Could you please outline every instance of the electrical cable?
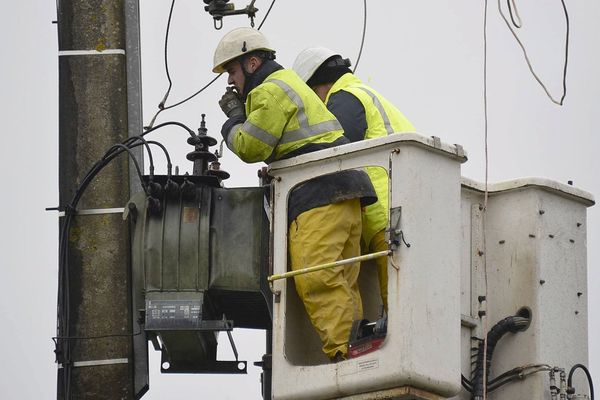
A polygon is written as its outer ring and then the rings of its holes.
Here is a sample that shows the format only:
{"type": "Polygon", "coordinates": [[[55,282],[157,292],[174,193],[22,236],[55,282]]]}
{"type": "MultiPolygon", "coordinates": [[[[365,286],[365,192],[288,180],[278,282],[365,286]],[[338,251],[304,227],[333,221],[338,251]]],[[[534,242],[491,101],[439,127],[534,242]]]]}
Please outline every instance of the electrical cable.
{"type": "Polygon", "coordinates": [[[499,375],[495,378],[489,381],[490,385],[496,383],[502,380],[508,376],[520,374],[524,371],[530,369],[540,369],[536,372],[548,371],[553,370],[551,366],[547,364],[530,364],[522,366],[516,367],[499,375]]]}
{"type": "MultiPolygon", "coordinates": [[[[487,26],[488,0],[485,0],[484,4],[483,39],[484,50],[483,53],[484,60],[483,65],[483,90],[484,112],[484,138],[485,160],[485,182],[484,201],[482,213],[483,253],[484,295],[486,304],[485,311],[488,309],[488,282],[487,259],[486,225],[486,221],[488,202],[488,196],[489,192],[488,187],[489,162],[488,147],[488,115],[487,92],[487,26]]],[[[483,340],[483,348],[482,361],[483,365],[487,365],[488,361],[488,320],[486,312],[482,313],[484,337],[483,340]]],[[[483,368],[483,400],[487,399],[487,386],[488,372],[487,368],[483,368]]]]}
{"type": "Polygon", "coordinates": [[[60,30],[60,25],[61,27],[60,20],[60,0],[55,0],[56,14],[56,21],[58,37],[60,38],[61,37],[60,30]]]}
{"type": "Polygon", "coordinates": [[[272,1],[266,13],[258,27],[257,30],[260,30],[262,27],[264,23],[269,15],[274,4],[276,0],[272,0],[272,1]]]}
{"type": "MultiPolygon", "coordinates": [[[[111,148],[120,148],[126,152],[130,155],[135,167],[143,189],[147,193],[148,189],[143,179],[143,173],[141,169],[138,161],[135,155],[130,148],[122,144],[115,144],[111,148]]],[[[111,159],[107,158],[109,161],[113,159],[122,152],[115,152],[111,159]]],[[[137,144],[131,147],[136,147],[137,144]]],[[[102,168],[107,165],[106,163],[102,168]]],[[[89,181],[91,182],[92,177],[89,181]]],[[[138,144],[142,145],[143,143],[138,144]]]]}
{"type": "MultiPolygon", "coordinates": [[[[201,93],[221,77],[222,73],[219,74],[200,89],[186,98],[169,106],[165,106],[166,100],[171,88],[171,80],[168,68],[167,55],[168,39],[173,7],[175,0],[173,0],[171,7],[171,11],[169,15],[165,37],[165,65],[168,81],[169,79],[169,88],[160,104],[159,102],[158,111],[154,115],[149,124],[144,129],[148,129],[152,128],[156,119],[160,113],[166,110],[174,108],[187,102],[201,93]]],[[[275,0],[273,0],[257,30],[260,30],[263,25],[266,21],[275,3],[275,0]]]]}
{"type": "Polygon", "coordinates": [[[133,136],[124,141],[123,144],[128,145],[132,144],[137,140],[141,141],[146,149],[147,153],[148,153],[149,163],[149,170],[150,180],[152,181],[154,177],[154,164],[153,157],[148,141],[147,141],[140,135],[136,136],[133,136]]]}
{"type": "Polygon", "coordinates": [[[165,108],[164,104],[166,103],[172,87],[172,80],[170,74],[168,63],[168,41],[171,23],[175,0],[172,0],[171,4],[165,32],[164,51],[164,59],[165,71],[169,84],[167,90],[164,95],[162,100],[158,103],[158,110],[151,120],[151,121],[148,127],[152,127],[155,121],[158,116],[165,108]]]}
{"type": "MultiPolygon", "coordinates": [[[[566,23],[565,46],[565,55],[562,81],[563,91],[560,100],[556,100],[551,94],[545,85],[534,70],[525,47],[516,33],[511,24],[502,10],[501,4],[501,0],[498,0],[498,8],[499,12],[521,49],[529,69],[535,79],[543,89],[550,100],[557,105],[562,106],[565,98],[567,89],[566,84],[566,79],[568,63],[568,54],[569,42],[570,26],[569,17],[565,2],[564,0],[560,0],[563,8],[566,23]]],[[[509,12],[512,13],[512,9],[514,6],[514,0],[512,8],[509,2],[509,12]]],[[[520,24],[515,24],[516,28],[520,28],[520,24]]]]}
{"type": "Polygon", "coordinates": [[[515,0],[507,0],[507,7],[509,11],[510,17],[512,22],[515,27],[520,28],[522,27],[522,22],[516,6],[515,0]],[[515,16],[518,21],[518,23],[515,19],[515,16]],[[514,16],[513,13],[513,8],[514,10],[514,16]]]}
{"type": "Polygon", "coordinates": [[[167,176],[170,178],[172,174],[172,164],[170,156],[166,148],[162,143],[150,140],[151,141],[147,141],[148,144],[152,144],[157,146],[161,148],[162,149],[166,159],[167,159],[167,176]]]}
{"type": "Polygon", "coordinates": [[[145,128],[144,132],[140,136],[144,136],[156,130],[166,126],[173,125],[178,126],[184,129],[189,133],[192,138],[196,137],[196,135],[194,131],[185,125],[179,122],[175,121],[170,121],[159,124],[157,126],[145,128]]]}
{"type": "Polygon", "coordinates": [[[160,148],[163,152],[167,161],[167,175],[171,178],[172,170],[172,165],[170,155],[165,147],[162,143],[155,141],[150,140],[150,141],[145,140],[142,135],[135,135],[137,136],[132,136],[123,142],[124,145],[129,145],[133,144],[137,140],[142,141],[147,150],[150,164],[149,169],[150,180],[152,181],[154,176],[154,165],[152,153],[149,145],[154,145],[160,148]]]}
{"type": "Polygon", "coordinates": [[[361,43],[359,51],[355,65],[353,71],[353,73],[355,73],[357,69],[362,53],[366,34],[367,20],[367,1],[363,0],[364,10],[363,23],[363,27],[361,43]]]}
{"type": "Polygon", "coordinates": [[[582,369],[584,372],[587,378],[590,391],[590,400],[594,400],[594,393],[593,380],[589,371],[587,367],[582,364],[575,364],[571,369],[569,372],[567,381],[567,385],[568,387],[572,387],[572,377],[574,373],[577,369],[582,369]]]}
{"type": "Polygon", "coordinates": [[[162,100],[158,105],[159,109],[164,108],[164,105],[170,93],[172,86],[172,82],[170,74],[168,63],[168,39],[170,30],[170,26],[172,18],[173,9],[174,9],[175,0],[172,1],[170,8],[165,37],[164,54],[165,71],[169,84],[166,92],[162,100]]]}
{"type": "Polygon", "coordinates": [[[224,74],[220,73],[203,87],[188,97],[174,104],[159,109],[155,114],[148,125],[143,128],[148,129],[152,128],[155,121],[159,114],[164,111],[171,109],[180,105],[190,100],[201,93],[210,86],[224,74]]]}
{"type": "Polygon", "coordinates": [[[514,368],[500,375],[489,382],[488,391],[491,392],[506,384],[516,380],[522,380],[531,375],[541,372],[548,371],[552,370],[552,367],[546,364],[531,364],[533,365],[528,365],[514,368]]]}
{"type": "Polygon", "coordinates": [[[469,380],[461,373],[461,384],[464,389],[471,393],[472,393],[473,388],[472,387],[472,382],[469,380]]]}
{"type": "Polygon", "coordinates": [[[487,381],[491,367],[492,359],[495,349],[498,343],[503,336],[508,333],[515,333],[525,331],[530,324],[530,319],[518,315],[507,317],[496,323],[486,335],[487,340],[480,342],[476,368],[475,368],[472,381],[472,394],[471,399],[475,400],[479,400],[487,398],[488,388],[488,382],[487,381]]]}

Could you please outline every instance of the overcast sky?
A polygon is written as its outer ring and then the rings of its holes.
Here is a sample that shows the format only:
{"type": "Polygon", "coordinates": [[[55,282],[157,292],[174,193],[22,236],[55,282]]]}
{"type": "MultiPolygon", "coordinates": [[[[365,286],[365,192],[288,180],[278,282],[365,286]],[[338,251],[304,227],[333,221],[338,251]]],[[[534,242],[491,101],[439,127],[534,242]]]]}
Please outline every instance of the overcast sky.
{"type": "MultiPolygon", "coordinates": [[[[5,177],[0,204],[3,211],[1,265],[5,275],[0,296],[0,342],[3,348],[0,389],[3,399],[55,399],[56,371],[51,337],[55,335],[56,316],[58,216],[43,209],[58,204],[58,91],[57,46],[55,1],[8,1],[0,28],[5,48],[0,67],[5,144],[0,147],[1,169],[5,177]]],[[[439,136],[445,142],[462,144],[470,156],[462,171],[463,176],[484,181],[483,56],[483,2],[460,0],[369,1],[366,41],[357,75],[397,104],[422,134],[439,136]]],[[[588,0],[567,1],[571,25],[566,102],[562,108],[550,102],[527,68],[521,51],[499,15],[496,2],[489,3],[488,38],[489,172],[491,182],[526,176],[541,176],[561,182],[574,181],[575,187],[600,195],[598,117],[600,110],[600,2],[588,0]]],[[[299,51],[308,46],[322,45],[335,49],[355,61],[360,45],[363,17],[362,0],[288,1],[278,0],[262,30],[276,47],[279,63],[290,67],[299,51]]],[[[214,46],[226,31],[249,23],[243,15],[224,20],[224,30],[216,31],[200,0],[176,0],[168,53],[173,86],[167,105],[188,96],[210,80],[214,46]]],[[[538,73],[555,97],[561,96],[565,24],[560,0],[541,2],[517,2],[524,25],[520,33],[538,73]]],[[[157,358],[153,359],[149,399],[217,398],[222,399],[260,399],[257,367],[247,377],[205,376],[160,376],[157,358]]],[[[144,122],[148,123],[167,86],[163,57],[164,32],[171,0],[141,0],[144,122]]],[[[600,388],[600,315],[600,248],[600,212],[597,205],[588,212],[588,281],[590,370],[600,388]]],[[[207,113],[209,133],[217,138],[224,118],[216,104],[227,82],[224,77],[195,99],[160,116],[158,122],[177,120],[197,129],[201,113],[207,113]]],[[[222,166],[233,175],[227,186],[255,186],[257,165],[244,165],[227,151],[222,166]]],[[[152,137],[165,143],[182,171],[191,169],[184,155],[190,150],[181,132],[165,130],[152,137]]],[[[241,360],[257,361],[263,353],[261,332],[235,332],[241,360]]],[[[271,1],[257,0],[259,22],[271,1]]]]}

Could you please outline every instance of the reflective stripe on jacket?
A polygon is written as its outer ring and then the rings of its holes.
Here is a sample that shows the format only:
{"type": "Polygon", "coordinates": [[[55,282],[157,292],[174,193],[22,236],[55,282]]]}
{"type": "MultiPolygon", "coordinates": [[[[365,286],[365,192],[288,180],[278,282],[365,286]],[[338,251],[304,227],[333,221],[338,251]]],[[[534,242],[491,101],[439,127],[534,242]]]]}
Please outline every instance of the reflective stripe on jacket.
{"type": "MultiPolygon", "coordinates": [[[[329,104],[330,97],[336,93],[343,91],[351,94],[358,99],[364,108],[367,129],[364,134],[364,139],[380,137],[399,132],[415,131],[414,127],[408,120],[395,106],[373,89],[362,83],[360,79],[351,73],[346,73],[335,82],[326,97],[325,103],[329,104]]],[[[363,238],[368,246],[374,234],[387,227],[388,217],[388,178],[387,171],[379,167],[368,167],[367,171],[377,194],[378,202],[367,207],[363,211],[363,238]]]]}
{"type": "Polygon", "coordinates": [[[331,143],[343,135],[342,127],[332,114],[323,105],[309,87],[304,84],[292,70],[281,69],[272,73],[259,85],[248,93],[245,105],[247,117],[246,121],[233,127],[227,136],[227,146],[245,162],[273,161],[285,158],[286,154],[296,152],[306,144],[331,143]]]}

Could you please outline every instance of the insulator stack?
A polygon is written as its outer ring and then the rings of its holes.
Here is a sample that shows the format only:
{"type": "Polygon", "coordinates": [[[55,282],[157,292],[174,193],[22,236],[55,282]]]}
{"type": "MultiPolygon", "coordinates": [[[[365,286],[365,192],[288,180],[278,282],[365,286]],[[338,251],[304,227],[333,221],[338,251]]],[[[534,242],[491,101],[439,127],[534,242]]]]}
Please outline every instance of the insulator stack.
{"type": "Polygon", "coordinates": [[[202,118],[200,127],[198,130],[198,135],[187,139],[187,143],[194,146],[194,150],[186,155],[186,158],[194,163],[193,170],[193,175],[199,176],[204,175],[214,176],[221,180],[229,179],[230,174],[220,169],[220,163],[216,160],[218,160],[217,154],[209,151],[209,147],[213,146],[217,144],[217,139],[207,135],[207,131],[205,119],[205,114],[201,114],[202,118]]]}

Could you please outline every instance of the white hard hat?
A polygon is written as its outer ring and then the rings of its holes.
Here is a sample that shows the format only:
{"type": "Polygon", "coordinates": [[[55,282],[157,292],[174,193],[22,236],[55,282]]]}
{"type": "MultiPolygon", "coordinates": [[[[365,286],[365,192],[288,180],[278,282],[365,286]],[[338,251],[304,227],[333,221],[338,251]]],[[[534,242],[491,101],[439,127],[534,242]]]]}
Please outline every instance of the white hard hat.
{"type": "Polygon", "coordinates": [[[328,59],[334,56],[342,56],[338,53],[334,52],[334,51],[324,47],[313,47],[302,50],[297,56],[292,68],[300,77],[304,82],[308,81],[319,67],[328,59]]]}
{"type": "Polygon", "coordinates": [[[224,65],[235,58],[256,50],[263,50],[273,52],[266,38],[260,31],[247,27],[241,27],[233,30],[224,35],[217,47],[214,54],[213,65],[213,72],[217,73],[221,73],[225,72],[224,65]]]}

